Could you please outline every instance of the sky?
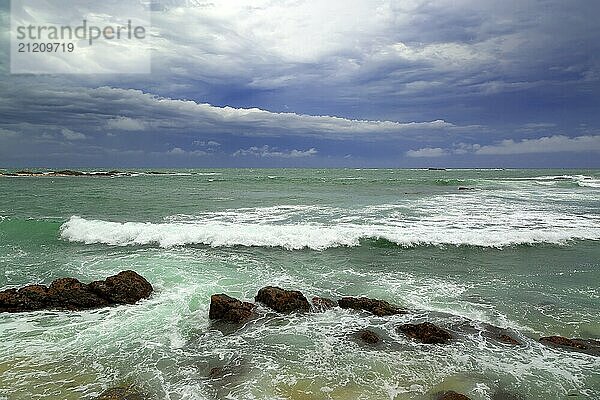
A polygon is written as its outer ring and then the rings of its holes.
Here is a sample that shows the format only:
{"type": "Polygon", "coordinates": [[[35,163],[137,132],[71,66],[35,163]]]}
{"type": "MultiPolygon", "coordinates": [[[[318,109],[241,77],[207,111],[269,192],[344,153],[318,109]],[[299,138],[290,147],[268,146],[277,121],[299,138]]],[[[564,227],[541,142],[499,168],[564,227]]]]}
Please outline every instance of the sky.
{"type": "Polygon", "coordinates": [[[227,1],[165,0],[153,7],[151,29],[151,73],[11,74],[9,58],[10,8],[6,0],[0,6],[0,167],[92,168],[97,167],[390,167],[471,167],[600,168],[600,2],[593,0],[509,0],[501,1],[459,0],[321,1],[285,0],[227,1]]]}

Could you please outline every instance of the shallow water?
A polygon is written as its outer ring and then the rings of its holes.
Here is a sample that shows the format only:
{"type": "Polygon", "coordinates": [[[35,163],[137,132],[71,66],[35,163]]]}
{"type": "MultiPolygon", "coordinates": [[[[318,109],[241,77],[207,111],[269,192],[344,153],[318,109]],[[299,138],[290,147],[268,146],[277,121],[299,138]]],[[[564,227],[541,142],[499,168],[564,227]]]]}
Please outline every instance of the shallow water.
{"type": "Polygon", "coordinates": [[[540,336],[557,335],[600,339],[600,245],[600,171],[505,170],[188,170],[166,175],[144,175],[114,178],[90,177],[0,178],[0,290],[72,276],[87,282],[131,268],[147,278],[157,290],[153,297],[139,304],[85,312],[41,312],[0,316],[0,399],[90,399],[108,387],[132,382],[156,399],[428,399],[439,390],[456,390],[476,399],[489,399],[499,392],[509,392],[527,399],[600,398],[599,358],[546,347],[536,341],[540,336]],[[385,318],[337,309],[320,314],[279,316],[261,307],[261,316],[235,332],[208,322],[209,295],[222,292],[251,301],[260,287],[272,284],[301,290],[308,296],[364,295],[384,299],[418,312],[385,318]],[[512,329],[525,346],[515,348],[489,341],[475,330],[461,333],[460,339],[447,346],[420,346],[395,331],[400,323],[426,320],[450,327],[471,321],[512,329]],[[384,343],[374,348],[356,342],[353,334],[366,326],[382,335],[384,343]],[[225,378],[208,379],[212,367],[225,367],[225,378]]]}

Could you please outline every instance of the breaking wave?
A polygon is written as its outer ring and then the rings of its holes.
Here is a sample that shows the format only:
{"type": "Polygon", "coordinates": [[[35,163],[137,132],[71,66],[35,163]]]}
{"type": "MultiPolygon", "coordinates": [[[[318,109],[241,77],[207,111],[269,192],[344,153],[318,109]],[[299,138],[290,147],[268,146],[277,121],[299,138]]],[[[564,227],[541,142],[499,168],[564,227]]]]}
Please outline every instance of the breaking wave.
{"type": "Polygon", "coordinates": [[[61,239],[88,244],[102,244],[118,246],[143,245],[155,245],[166,248],[189,245],[205,245],[215,247],[248,246],[261,247],[279,247],[291,250],[307,249],[320,250],[336,247],[353,247],[365,244],[379,245],[389,243],[405,247],[428,245],[474,246],[498,248],[516,245],[555,244],[564,245],[573,240],[600,240],[600,225],[597,220],[573,218],[569,221],[562,221],[561,226],[528,226],[521,221],[521,226],[503,226],[499,224],[458,224],[454,221],[437,221],[430,219],[415,223],[411,221],[396,225],[342,223],[331,225],[320,223],[239,223],[227,221],[199,220],[192,222],[143,223],[139,222],[115,222],[88,219],[73,216],[60,227],[61,239]]]}

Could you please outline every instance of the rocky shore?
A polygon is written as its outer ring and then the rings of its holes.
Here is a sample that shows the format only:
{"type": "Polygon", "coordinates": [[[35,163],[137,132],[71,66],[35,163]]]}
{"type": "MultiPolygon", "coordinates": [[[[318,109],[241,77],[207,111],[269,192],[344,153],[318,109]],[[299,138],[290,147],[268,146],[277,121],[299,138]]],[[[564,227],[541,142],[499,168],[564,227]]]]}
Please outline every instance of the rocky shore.
{"type": "Polygon", "coordinates": [[[0,176],[13,177],[106,177],[127,176],[131,176],[132,172],[127,172],[115,170],[108,171],[88,172],[72,170],[63,170],[41,171],[20,170],[15,172],[0,172],[0,176]]]}
{"type": "MultiPolygon", "coordinates": [[[[213,321],[228,324],[232,327],[230,334],[245,326],[247,322],[274,312],[283,316],[294,313],[309,314],[325,312],[335,308],[347,309],[352,312],[369,313],[380,318],[388,318],[395,315],[416,314],[415,323],[398,323],[396,331],[421,346],[444,346],[461,340],[462,335],[475,332],[484,337],[506,346],[522,346],[523,342],[516,332],[486,324],[465,322],[461,324],[449,320],[447,324],[437,325],[429,321],[418,322],[428,313],[403,308],[382,300],[363,297],[343,297],[337,300],[314,296],[310,303],[301,291],[268,286],[260,289],[255,297],[255,303],[240,300],[224,294],[215,294],[210,297],[209,319],[213,321]]],[[[150,296],[153,291],[152,285],[144,278],[133,271],[124,271],[105,279],[85,284],[73,278],[63,278],[53,281],[49,286],[39,285],[30,285],[17,289],[10,289],[0,292],[0,312],[10,313],[43,310],[86,310],[121,304],[133,304],[150,296]]],[[[600,341],[588,339],[572,339],[558,336],[539,337],[539,342],[545,345],[569,351],[580,352],[600,357],[600,341]]],[[[96,400],[139,400],[147,398],[132,386],[122,386],[105,390],[96,400]]],[[[370,329],[363,329],[354,333],[353,339],[365,346],[376,346],[396,339],[385,337],[370,329]]],[[[443,400],[469,400],[466,395],[451,391],[436,393],[433,398],[443,400]]],[[[210,370],[209,379],[220,379],[225,367],[215,367],[210,370]]],[[[514,396],[508,398],[517,399],[521,397],[514,396]]]]}
{"type": "MultiPolygon", "coordinates": [[[[343,297],[338,300],[319,297],[314,297],[311,305],[300,291],[268,286],[259,290],[255,298],[256,302],[269,309],[281,314],[300,313],[320,313],[337,307],[358,312],[367,312],[379,317],[389,317],[395,315],[412,313],[422,315],[423,311],[412,311],[389,303],[383,300],[360,297],[343,297]]],[[[488,339],[507,346],[522,346],[524,342],[514,337],[514,333],[502,328],[480,323],[454,324],[449,322],[447,326],[439,326],[428,321],[418,323],[398,324],[397,331],[413,341],[426,346],[443,346],[459,340],[463,334],[475,332],[488,339]]],[[[259,316],[260,308],[254,303],[244,302],[224,294],[216,294],[211,297],[209,316],[211,320],[220,321],[233,324],[240,328],[247,322],[259,316]]],[[[542,344],[570,351],[582,352],[594,356],[600,356],[600,340],[571,339],[558,336],[551,336],[538,339],[542,344]]],[[[355,332],[354,338],[365,345],[374,346],[391,338],[383,338],[369,328],[355,332]]],[[[466,395],[452,391],[436,393],[433,398],[439,400],[470,400],[466,395]]],[[[500,399],[522,399],[517,395],[503,393],[500,399]]]]}
{"type": "Polygon", "coordinates": [[[100,171],[82,171],[66,169],[62,170],[39,170],[35,171],[29,170],[21,170],[13,172],[6,172],[0,171],[0,177],[125,177],[143,175],[171,175],[171,172],[159,171],[122,171],[118,170],[100,171]]]}

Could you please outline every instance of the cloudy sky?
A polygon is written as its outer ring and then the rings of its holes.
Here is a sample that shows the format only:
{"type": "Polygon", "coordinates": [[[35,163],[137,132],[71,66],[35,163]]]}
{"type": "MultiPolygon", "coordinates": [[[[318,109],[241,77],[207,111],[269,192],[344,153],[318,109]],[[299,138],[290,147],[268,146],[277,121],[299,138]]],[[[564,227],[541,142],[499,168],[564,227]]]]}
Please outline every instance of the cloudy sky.
{"type": "Polygon", "coordinates": [[[9,4],[0,3],[0,167],[46,166],[51,167],[263,167],[278,166],[305,167],[600,167],[600,2],[592,0],[514,0],[494,1],[470,0],[311,1],[293,0],[223,1],[165,0],[152,12],[151,74],[111,73],[37,75],[11,74],[9,59],[9,4]]]}

